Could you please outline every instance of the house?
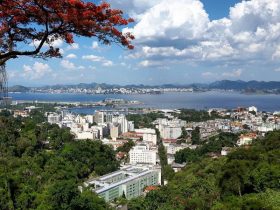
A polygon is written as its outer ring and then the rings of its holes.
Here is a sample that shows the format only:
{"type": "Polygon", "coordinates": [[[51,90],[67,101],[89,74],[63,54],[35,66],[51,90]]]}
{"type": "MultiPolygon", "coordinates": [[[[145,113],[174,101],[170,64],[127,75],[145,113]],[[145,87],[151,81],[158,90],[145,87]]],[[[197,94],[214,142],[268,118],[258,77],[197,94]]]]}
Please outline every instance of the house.
{"type": "Polygon", "coordinates": [[[238,141],[237,140],[237,144],[238,146],[247,145],[251,144],[253,140],[257,138],[257,134],[255,133],[249,133],[245,134],[241,134],[238,141]]]}

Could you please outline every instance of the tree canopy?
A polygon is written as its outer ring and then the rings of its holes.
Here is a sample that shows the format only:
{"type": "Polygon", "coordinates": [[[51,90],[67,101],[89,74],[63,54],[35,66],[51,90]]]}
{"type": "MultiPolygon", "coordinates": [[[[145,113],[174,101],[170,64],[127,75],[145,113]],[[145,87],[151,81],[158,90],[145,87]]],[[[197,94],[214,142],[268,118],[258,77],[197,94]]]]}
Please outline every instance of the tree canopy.
{"type": "Polygon", "coordinates": [[[105,202],[105,201],[92,192],[86,189],[81,193],[78,188],[88,177],[109,173],[118,169],[119,165],[115,158],[115,153],[111,147],[104,145],[99,141],[74,141],[69,129],[65,128],[60,128],[56,125],[51,125],[47,123],[40,123],[34,116],[35,113],[28,118],[14,118],[6,113],[0,113],[0,209],[6,210],[15,209],[94,209],[110,209],[105,202]]]}
{"type": "MultiPolygon", "coordinates": [[[[185,168],[180,172],[176,173],[174,177],[170,179],[169,183],[158,190],[149,192],[146,197],[141,197],[128,201],[128,209],[131,210],[141,209],[154,210],[158,209],[163,210],[167,210],[176,209],[181,210],[203,209],[216,210],[231,209],[278,210],[280,205],[280,168],[279,164],[280,156],[279,148],[280,136],[280,131],[275,131],[268,134],[264,139],[255,141],[251,147],[238,148],[226,157],[222,157],[215,159],[199,156],[198,152],[187,150],[184,152],[189,159],[196,154],[196,158],[192,158],[192,163],[189,162],[185,168]]],[[[224,144],[231,145],[235,143],[235,136],[225,133],[220,136],[212,146],[208,145],[214,150],[224,144]]]]}
{"type": "Polygon", "coordinates": [[[127,25],[134,20],[124,17],[122,11],[117,9],[111,9],[109,4],[104,2],[98,5],[92,2],[88,2],[81,0],[58,0],[54,1],[44,0],[0,0],[0,65],[4,65],[7,60],[21,56],[30,56],[46,58],[49,57],[60,57],[59,48],[53,47],[53,42],[58,39],[64,40],[68,44],[74,43],[73,35],[89,37],[95,37],[105,44],[109,44],[113,42],[118,43],[132,50],[131,40],[135,38],[129,33],[122,33],[119,29],[120,26],[127,25]],[[46,50],[42,47],[47,46],[46,50]]]}

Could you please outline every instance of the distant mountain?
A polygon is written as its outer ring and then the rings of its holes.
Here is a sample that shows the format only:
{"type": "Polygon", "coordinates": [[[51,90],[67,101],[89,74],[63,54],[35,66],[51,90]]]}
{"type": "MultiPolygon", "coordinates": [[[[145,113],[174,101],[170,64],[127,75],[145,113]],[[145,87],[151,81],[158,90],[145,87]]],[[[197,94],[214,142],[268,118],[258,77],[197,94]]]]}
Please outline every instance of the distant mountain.
{"type": "Polygon", "coordinates": [[[30,91],[30,88],[24,86],[18,85],[10,87],[9,88],[9,92],[26,92],[30,91]]]}
{"type": "Polygon", "coordinates": [[[60,89],[64,90],[72,88],[74,89],[78,88],[87,89],[95,89],[100,88],[104,89],[121,88],[121,87],[128,88],[192,88],[195,90],[214,90],[212,89],[229,90],[243,91],[252,92],[257,91],[276,90],[280,90],[280,82],[276,81],[271,81],[267,82],[261,81],[248,81],[248,82],[240,80],[235,81],[227,80],[218,81],[208,84],[196,83],[185,85],[166,84],[160,85],[142,85],[144,84],[136,85],[121,85],[101,83],[102,84],[96,83],[83,83],[72,85],[57,85],[45,86],[37,88],[26,87],[18,85],[9,88],[9,92],[26,92],[34,90],[43,89],[60,89]]]}
{"type": "Polygon", "coordinates": [[[263,81],[249,81],[247,82],[239,80],[235,81],[225,80],[221,80],[223,81],[219,81],[209,84],[208,88],[211,89],[215,89],[234,90],[244,90],[248,89],[261,90],[267,90],[280,89],[280,82],[274,81],[265,82],[263,81]]]}

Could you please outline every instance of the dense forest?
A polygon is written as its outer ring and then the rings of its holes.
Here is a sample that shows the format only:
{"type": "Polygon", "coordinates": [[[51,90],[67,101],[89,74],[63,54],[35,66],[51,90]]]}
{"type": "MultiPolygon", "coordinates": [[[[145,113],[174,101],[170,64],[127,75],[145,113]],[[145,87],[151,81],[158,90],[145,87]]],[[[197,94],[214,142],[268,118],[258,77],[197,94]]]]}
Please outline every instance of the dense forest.
{"type": "Polygon", "coordinates": [[[56,125],[51,125],[47,123],[43,123],[45,117],[39,112],[33,112],[29,118],[14,118],[7,112],[2,112],[0,118],[0,210],[23,209],[82,209],[107,209],[109,208],[103,199],[86,189],[81,193],[78,188],[82,183],[84,179],[90,176],[102,175],[117,170],[120,164],[115,160],[115,153],[111,148],[97,141],[74,141],[69,129],[64,128],[60,128],[56,125]]]}
{"type": "MultiPolygon", "coordinates": [[[[262,210],[260,209],[275,210],[280,209],[280,131],[275,131],[270,133],[263,139],[255,141],[251,147],[237,149],[231,153],[226,157],[215,158],[215,159],[204,156],[196,156],[199,154],[204,153],[207,146],[202,146],[202,148],[193,152],[188,156],[196,155],[190,159],[186,158],[189,163],[184,170],[175,174],[175,175],[168,184],[158,190],[152,191],[145,197],[140,197],[136,199],[130,200],[128,205],[130,210],[139,210],[143,209],[150,210],[157,210],[203,209],[222,210],[227,209],[262,210]]],[[[217,138],[217,142],[209,145],[212,151],[221,146],[219,142],[230,144],[234,142],[234,136],[223,134],[221,138],[217,138]]]]}

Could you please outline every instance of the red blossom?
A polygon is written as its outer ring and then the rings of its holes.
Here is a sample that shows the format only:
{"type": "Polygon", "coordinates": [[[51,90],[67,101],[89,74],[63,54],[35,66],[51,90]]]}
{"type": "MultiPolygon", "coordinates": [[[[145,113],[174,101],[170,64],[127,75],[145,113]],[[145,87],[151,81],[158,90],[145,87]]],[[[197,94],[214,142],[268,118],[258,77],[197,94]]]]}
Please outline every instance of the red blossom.
{"type": "Polygon", "coordinates": [[[102,42],[108,44],[112,42],[116,42],[121,44],[129,49],[134,49],[130,42],[135,38],[129,33],[122,33],[119,28],[134,21],[130,18],[127,19],[123,17],[123,11],[110,8],[110,4],[104,2],[98,5],[94,3],[81,0],[57,0],[53,1],[45,0],[0,0],[0,38],[1,42],[0,49],[0,65],[10,59],[22,55],[42,57],[52,57],[59,56],[59,49],[50,49],[45,52],[40,52],[44,49],[42,47],[52,36],[56,39],[63,39],[70,44],[74,42],[73,37],[75,35],[89,37],[96,37],[102,42]],[[41,44],[34,50],[26,51],[21,51],[17,49],[18,43],[30,45],[34,40],[40,40],[41,44]]]}

